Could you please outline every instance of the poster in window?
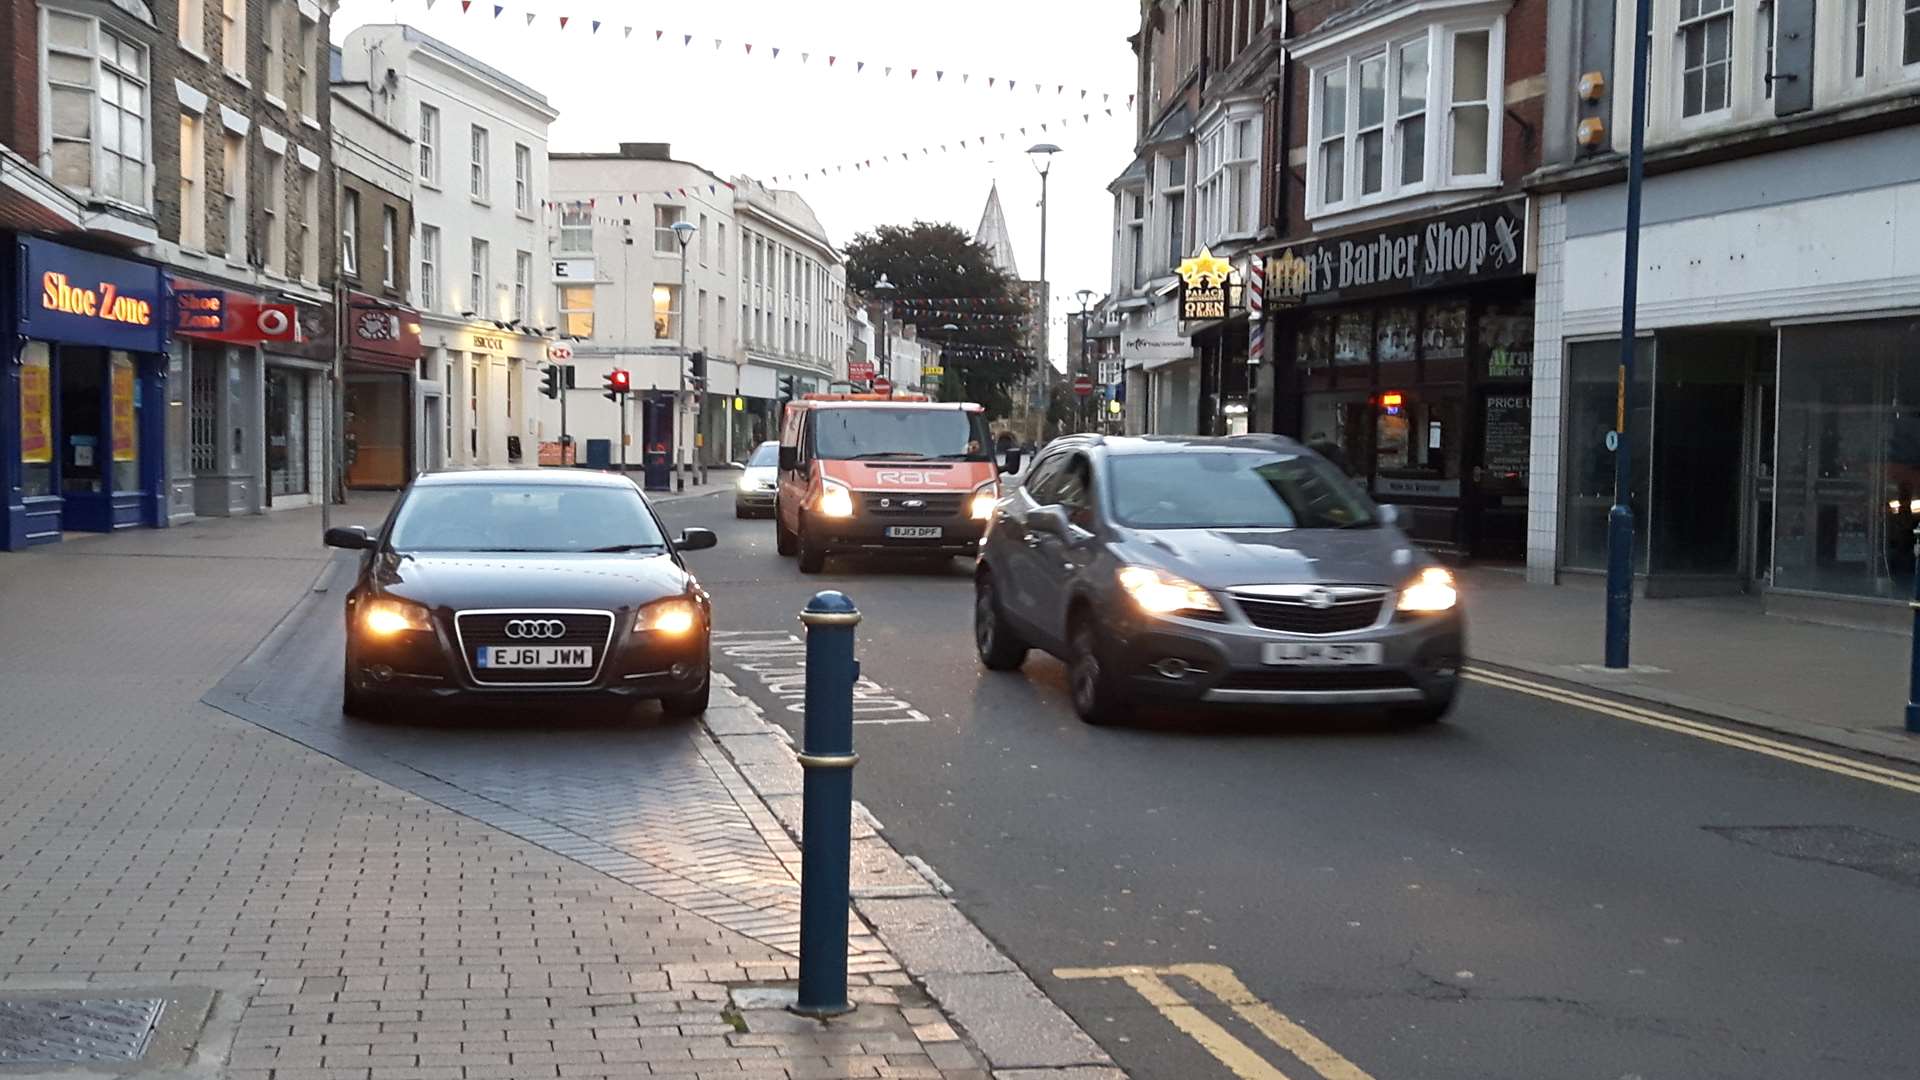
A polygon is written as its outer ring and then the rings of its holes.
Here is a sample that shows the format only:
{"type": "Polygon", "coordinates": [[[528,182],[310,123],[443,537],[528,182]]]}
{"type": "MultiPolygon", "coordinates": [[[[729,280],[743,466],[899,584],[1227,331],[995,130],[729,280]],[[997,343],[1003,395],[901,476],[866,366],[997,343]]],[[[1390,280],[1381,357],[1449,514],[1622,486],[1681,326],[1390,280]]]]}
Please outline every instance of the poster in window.
{"type": "Polygon", "coordinates": [[[1395,306],[1380,309],[1376,333],[1379,361],[1379,378],[1384,386],[1389,386],[1412,382],[1417,378],[1415,363],[1417,348],[1417,313],[1415,308],[1395,306]]]}
{"type": "Polygon", "coordinates": [[[52,440],[50,386],[50,359],[44,354],[37,356],[29,354],[23,358],[20,379],[21,429],[21,459],[23,463],[43,464],[52,462],[52,440]]]}
{"type": "Polygon", "coordinates": [[[113,461],[118,462],[133,462],[136,458],[135,399],[135,375],[132,361],[128,358],[116,355],[112,362],[112,396],[111,400],[113,461]]]}
{"type": "Polygon", "coordinates": [[[1485,400],[1483,434],[1485,479],[1481,482],[1484,489],[1520,494],[1525,492],[1531,449],[1531,398],[1526,395],[1489,395],[1485,400]]]}
{"type": "Polygon", "coordinates": [[[1335,324],[1334,345],[1334,363],[1338,366],[1368,366],[1371,360],[1372,346],[1372,321],[1369,314],[1357,313],[1340,316],[1335,324]]]}
{"type": "Polygon", "coordinates": [[[1533,356],[1533,315],[1530,304],[1490,305],[1479,314],[1476,338],[1477,363],[1486,378],[1493,380],[1530,380],[1533,356]]]}
{"type": "Polygon", "coordinates": [[[1423,376],[1427,381],[1463,381],[1466,377],[1466,349],[1468,316],[1466,304],[1462,301],[1429,305],[1423,310],[1422,351],[1424,365],[1423,376]]]}

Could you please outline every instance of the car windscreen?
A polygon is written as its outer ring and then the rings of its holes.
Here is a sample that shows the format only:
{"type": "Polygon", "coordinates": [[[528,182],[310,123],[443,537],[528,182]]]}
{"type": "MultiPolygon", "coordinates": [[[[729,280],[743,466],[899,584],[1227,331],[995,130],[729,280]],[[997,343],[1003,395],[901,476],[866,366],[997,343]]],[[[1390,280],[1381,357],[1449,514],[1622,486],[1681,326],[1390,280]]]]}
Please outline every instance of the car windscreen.
{"type": "Polygon", "coordinates": [[[775,442],[767,442],[759,445],[746,463],[749,468],[773,468],[777,466],[779,444],[775,442]]]}
{"type": "Polygon", "coordinates": [[[1111,458],[1110,504],[1116,521],[1135,528],[1348,528],[1376,526],[1379,519],[1372,502],[1334,467],[1313,453],[1190,448],[1167,452],[1114,454],[1111,458]]]}
{"type": "Polygon", "coordinates": [[[390,547],[403,552],[458,551],[502,551],[574,553],[602,550],[664,550],[667,542],[638,492],[627,487],[543,484],[439,484],[417,487],[408,494],[391,529],[390,547]]]}
{"type": "Polygon", "coordinates": [[[930,459],[990,461],[990,434],[982,413],[958,409],[862,408],[824,408],[813,411],[813,455],[828,460],[871,459],[930,459]]]}

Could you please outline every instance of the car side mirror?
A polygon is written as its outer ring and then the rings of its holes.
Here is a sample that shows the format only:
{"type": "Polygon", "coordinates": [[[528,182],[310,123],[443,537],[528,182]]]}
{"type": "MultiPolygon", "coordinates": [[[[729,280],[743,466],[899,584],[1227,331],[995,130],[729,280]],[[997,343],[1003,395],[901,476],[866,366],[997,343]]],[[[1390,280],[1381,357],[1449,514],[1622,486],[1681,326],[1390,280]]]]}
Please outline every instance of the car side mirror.
{"type": "Polygon", "coordinates": [[[356,525],[333,527],[326,530],[322,539],[326,546],[345,549],[368,550],[378,546],[378,539],[369,533],[366,527],[356,525]]]}
{"type": "Polygon", "coordinates": [[[1026,519],[1026,524],[1029,531],[1049,534],[1064,539],[1068,534],[1069,522],[1065,509],[1058,505],[1048,505],[1035,508],[1029,512],[1026,519]]]}
{"type": "Polygon", "coordinates": [[[1017,474],[1020,470],[1022,462],[1022,452],[1017,448],[1009,448],[1003,452],[1003,460],[999,467],[999,473],[1009,475],[1017,474]]]}
{"type": "Polygon", "coordinates": [[[717,544],[717,536],[712,530],[696,527],[688,527],[675,541],[676,548],[682,551],[693,551],[714,548],[717,544]]]}
{"type": "Polygon", "coordinates": [[[1397,505],[1387,504],[1377,506],[1378,518],[1383,525],[1396,526],[1402,522],[1402,514],[1400,509],[1397,505]]]}
{"type": "Polygon", "coordinates": [[[794,446],[781,445],[778,452],[778,466],[781,471],[791,471],[798,468],[798,448],[794,446]]]}

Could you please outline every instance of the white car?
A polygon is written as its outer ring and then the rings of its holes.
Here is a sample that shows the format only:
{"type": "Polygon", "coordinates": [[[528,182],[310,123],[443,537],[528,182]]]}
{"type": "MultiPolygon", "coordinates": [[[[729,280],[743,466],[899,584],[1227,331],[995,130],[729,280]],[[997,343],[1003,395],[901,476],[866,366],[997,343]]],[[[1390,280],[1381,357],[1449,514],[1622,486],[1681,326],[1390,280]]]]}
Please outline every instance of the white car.
{"type": "Polygon", "coordinates": [[[758,445],[752,455],[742,465],[742,473],[736,485],[736,518],[742,518],[772,514],[775,506],[779,442],[769,441],[758,445]]]}

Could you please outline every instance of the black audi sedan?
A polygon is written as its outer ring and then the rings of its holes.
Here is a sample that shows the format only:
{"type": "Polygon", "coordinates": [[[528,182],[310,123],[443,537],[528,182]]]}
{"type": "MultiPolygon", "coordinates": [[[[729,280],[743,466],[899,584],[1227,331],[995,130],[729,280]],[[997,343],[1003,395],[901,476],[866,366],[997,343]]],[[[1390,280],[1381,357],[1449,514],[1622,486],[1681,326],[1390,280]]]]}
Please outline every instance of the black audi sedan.
{"type": "Polygon", "coordinates": [[[358,526],[327,530],[326,544],[366,552],[345,603],[344,710],[367,719],[388,716],[399,701],[465,699],[529,703],[579,696],[658,700],[669,717],[703,713],[709,698],[710,599],[681,558],[681,552],[713,547],[715,534],[693,527],[671,539],[642,493],[626,477],[573,470],[494,470],[431,474],[416,479],[397,501],[377,536],[358,526]]]}

